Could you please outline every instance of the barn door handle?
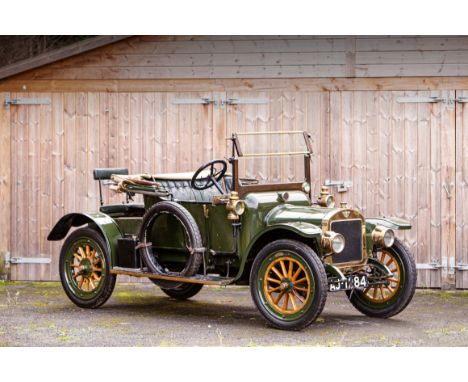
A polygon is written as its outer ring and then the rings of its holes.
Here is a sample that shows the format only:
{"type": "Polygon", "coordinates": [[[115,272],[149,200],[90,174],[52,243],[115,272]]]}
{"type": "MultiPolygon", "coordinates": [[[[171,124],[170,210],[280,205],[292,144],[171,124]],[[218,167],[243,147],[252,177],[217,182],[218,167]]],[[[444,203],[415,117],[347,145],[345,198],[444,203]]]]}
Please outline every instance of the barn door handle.
{"type": "Polygon", "coordinates": [[[443,186],[442,186],[445,191],[447,195],[447,198],[450,199],[452,198],[452,195],[448,188],[447,183],[444,183],[443,186]]]}

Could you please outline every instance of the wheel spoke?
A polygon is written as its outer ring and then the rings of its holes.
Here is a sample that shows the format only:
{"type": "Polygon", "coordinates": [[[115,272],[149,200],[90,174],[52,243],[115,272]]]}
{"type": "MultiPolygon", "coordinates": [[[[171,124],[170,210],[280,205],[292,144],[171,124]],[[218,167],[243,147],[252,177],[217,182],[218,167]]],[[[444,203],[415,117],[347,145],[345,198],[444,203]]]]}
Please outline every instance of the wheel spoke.
{"type": "Polygon", "coordinates": [[[399,280],[394,278],[390,278],[387,280],[393,282],[398,283],[399,281],[399,280]]]}
{"type": "Polygon", "coordinates": [[[296,278],[298,277],[302,270],[301,266],[300,268],[299,266],[298,268],[292,277],[292,281],[295,282],[296,278]]]}
{"type": "Polygon", "coordinates": [[[90,276],[89,281],[93,289],[96,289],[96,286],[93,279],[92,279],[90,276]]]}
{"type": "Polygon", "coordinates": [[[393,259],[391,256],[390,259],[384,264],[388,267],[393,261],[393,259]]]}
{"type": "Polygon", "coordinates": [[[283,279],[283,275],[276,269],[277,268],[273,266],[272,268],[271,266],[271,269],[279,278],[281,280],[283,279]]]}
{"type": "Polygon", "coordinates": [[[295,284],[302,283],[300,282],[307,281],[307,277],[304,277],[300,279],[295,281],[295,284]]]}
{"type": "Polygon", "coordinates": [[[284,293],[284,291],[281,291],[278,295],[274,301],[274,304],[278,304],[280,300],[284,293]]]}
{"type": "Polygon", "coordinates": [[[98,268],[94,267],[92,268],[93,272],[102,272],[102,268],[98,268]]]}
{"type": "Polygon", "coordinates": [[[292,260],[290,260],[289,263],[288,277],[291,278],[292,278],[293,270],[293,266],[294,264],[292,260]]]}
{"type": "Polygon", "coordinates": [[[293,289],[293,292],[295,296],[299,299],[300,302],[301,300],[301,303],[304,303],[304,298],[301,296],[293,289]]]}
{"type": "Polygon", "coordinates": [[[83,259],[87,256],[86,255],[82,247],[80,246],[78,249],[79,254],[81,255],[81,259],[83,259]]]}
{"type": "Polygon", "coordinates": [[[293,288],[300,291],[307,292],[309,291],[308,288],[299,287],[297,286],[293,286],[293,288]]]}
{"type": "Polygon", "coordinates": [[[386,297],[386,293],[385,295],[383,286],[380,286],[380,290],[382,297],[382,299],[385,299],[386,297]]]}
{"type": "Polygon", "coordinates": [[[283,260],[281,260],[280,263],[284,278],[285,277],[289,276],[288,275],[288,271],[287,273],[286,267],[283,260]]]}
{"type": "Polygon", "coordinates": [[[374,301],[377,297],[378,290],[377,287],[372,288],[374,289],[373,296],[374,301]]]}
{"type": "Polygon", "coordinates": [[[281,281],[270,277],[265,278],[268,279],[266,280],[274,283],[281,284],[281,281]]]}
{"type": "Polygon", "coordinates": [[[81,274],[81,278],[78,284],[78,288],[81,289],[84,281],[84,278],[81,274]]]}
{"type": "Polygon", "coordinates": [[[270,294],[277,291],[282,287],[280,286],[273,288],[268,290],[268,294],[269,292],[270,294]]]}
{"type": "Polygon", "coordinates": [[[79,261],[83,260],[82,259],[82,258],[78,253],[74,253],[73,255],[75,258],[76,259],[79,261]]]}
{"type": "Polygon", "coordinates": [[[283,310],[288,310],[289,297],[289,293],[285,293],[284,295],[283,306],[283,310]]]}
{"type": "Polygon", "coordinates": [[[287,294],[291,296],[291,298],[290,299],[294,310],[297,310],[297,307],[294,294],[293,293],[289,293],[287,294]]]}

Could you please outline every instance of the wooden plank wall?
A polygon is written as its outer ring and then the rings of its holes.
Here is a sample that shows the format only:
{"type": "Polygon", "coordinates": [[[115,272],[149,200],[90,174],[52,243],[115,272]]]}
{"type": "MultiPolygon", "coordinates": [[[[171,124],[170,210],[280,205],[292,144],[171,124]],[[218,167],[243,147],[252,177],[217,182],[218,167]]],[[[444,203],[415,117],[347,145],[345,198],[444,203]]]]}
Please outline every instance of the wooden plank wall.
{"type": "Polygon", "coordinates": [[[5,99],[9,96],[9,93],[0,93],[0,173],[0,260],[0,275],[7,273],[4,269],[4,260],[6,252],[11,251],[11,186],[11,134],[10,113],[10,109],[5,107],[4,106],[5,99]]]}
{"type": "Polygon", "coordinates": [[[426,36],[422,37],[406,36],[223,36],[136,36],[87,53],[18,75],[15,79],[82,79],[86,80],[139,79],[164,79],[253,78],[298,78],[351,77],[464,76],[468,75],[468,36],[426,36]]]}
{"type": "MultiPolygon", "coordinates": [[[[448,262],[455,251],[455,198],[448,199],[441,185],[454,183],[455,127],[455,105],[440,103],[421,103],[403,104],[396,101],[401,96],[454,96],[455,92],[368,92],[302,92],[275,91],[271,92],[109,93],[86,92],[64,93],[22,93],[21,98],[51,99],[51,105],[11,106],[12,185],[11,253],[21,257],[52,256],[52,266],[17,265],[12,268],[12,278],[16,280],[58,280],[58,255],[61,243],[49,243],[45,239],[53,224],[65,213],[75,211],[92,211],[98,208],[98,189],[91,170],[96,167],[128,167],[131,173],[189,171],[213,158],[222,158],[229,155],[225,137],[234,131],[308,130],[313,138],[312,179],[313,195],[317,195],[324,179],[353,180],[353,187],[345,194],[336,194],[338,202],[343,199],[366,215],[396,215],[410,220],[415,228],[400,235],[414,252],[419,263],[448,262]],[[222,99],[234,98],[267,99],[268,103],[224,106],[173,103],[177,99],[194,99],[199,98],[222,99]]],[[[242,160],[242,175],[257,176],[262,182],[293,181],[303,179],[302,157],[242,160]]],[[[293,141],[286,135],[278,141],[269,136],[255,139],[250,148],[258,152],[293,149],[293,141]]],[[[442,285],[440,271],[422,270],[419,274],[419,286],[438,287],[442,285]]],[[[457,250],[460,254],[466,240],[465,217],[457,219],[457,250]]],[[[458,196],[463,193],[465,168],[457,165],[457,210],[462,208],[464,202],[458,196]]],[[[121,202],[121,196],[105,192],[105,202],[121,202]]],[[[462,163],[466,155],[457,147],[457,164],[462,163]]],[[[458,144],[463,138],[466,125],[462,130],[458,129],[458,144]]],[[[459,113],[456,118],[463,119],[465,113],[459,113]]]]}
{"type": "MultiPolygon", "coordinates": [[[[128,167],[131,173],[178,171],[190,171],[214,157],[212,106],[194,105],[175,105],[172,101],[177,98],[212,97],[210,93],[45,93],[11,94],[15,97],[52,100],[50,105],[11,106],[12,184],[12,192],[5,192],[2,203],[12,196],[12,216],[11,221],[12,237],[11,250],[15,257],[52,257],[52,266],[19,264],[12,267],[12,280],[58,280],[58,255],[62,243],[46,241],[47,234],[60,217],[69,212],[98,210],[99,200],[98,185],[92,178],[92,170],[97,167],[128,167]]],[[[105,202],[122,202],[122,196],[106,191],[104,195],[105,202]]],[[[6,155],[1,166],[10,164],[6,155]]],[[[10,185],[5,173],[4,186],[10,185]]],[[[7,228],[1,233],[8,233],[9,224],[3,224],[7,228]]],[[[10,220],[7,215],[2,214],[1,218],[10,220]]],[[[224,146],[222,148],[221,157],[225,156],[224,146]]],[[[9,128],[9,121],[1,124],[9,128]]],[[[3,142],[7,135],[1,137],[3,142]]]]}
{"type": "Polygon", "coordinates": [[[330,150],[330,178],[338,180],[351,180],[354,184],[348,192],[335,194],[338,202],[343,201],[363,212],[365,216],[394,216],[409,219],[414,229],[400,232],[398,236],[407,243],[419,263],[437,262],[446,266],[443,270],[419,270],[418,287],[440,287],[443,282],[454,282],[446,268],[454,258],[455,198],[448,198],[441,186],[446,182],[449,189],[454,180],[455,128],[455,105],[442,103],[401,103],[396,100],[401,97],[429,96],[454,97],[454,92],[359,92],[332,92],[330,97],[331,110],[330,135],[333,140],[330,150]]]}
{"type": "MultiPolygon", "coordinates": [[[[468,107],[466,103],[457,105],[456,140],[456,226],[456,255],[455,264],[468,264],[468,107]]],[[[468,271],[456,271],[456,288],[468,288],[468,271]]],[[[468,97],[468,91],[457,91],[457,97],[468,97]]]]}

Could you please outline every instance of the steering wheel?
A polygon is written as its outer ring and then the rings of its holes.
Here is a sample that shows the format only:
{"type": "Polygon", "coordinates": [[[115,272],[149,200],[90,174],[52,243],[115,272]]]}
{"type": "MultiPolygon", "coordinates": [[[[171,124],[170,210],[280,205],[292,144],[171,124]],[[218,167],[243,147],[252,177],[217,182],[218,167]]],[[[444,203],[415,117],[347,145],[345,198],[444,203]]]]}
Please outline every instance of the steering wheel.
{"type": "Polygon", "coordinates": [[[225,174],[227,169],[227,162],[223,160],[213,160],[202,166],[196,171],[191,180],[191,187],[198,190],[204,190],[214,186],[218,189],[221,194],[225,194],[219,183],[225,174]],[[203,171],[209,169],[209,173],[201,178],[197,178],[203,171]],[[216,166],[221,165],[221,167],[219,170],[216,166]]]}

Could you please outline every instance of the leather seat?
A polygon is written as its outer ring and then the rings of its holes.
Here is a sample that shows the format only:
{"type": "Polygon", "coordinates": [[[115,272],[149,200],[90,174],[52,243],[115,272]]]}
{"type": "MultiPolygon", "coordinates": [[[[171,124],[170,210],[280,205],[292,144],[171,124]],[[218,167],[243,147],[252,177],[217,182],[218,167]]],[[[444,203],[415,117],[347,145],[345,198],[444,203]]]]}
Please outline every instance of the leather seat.
{"type": "MultiPolygon", "coordinates": [[[[172,196],[175,201],[188,201],[204,203],[211,203],[213,196],[220,195],[219,190],[214,186],[204,190],[197,190],[192,188],[190,180],[182,179],[161,179],[155,178],[154,180],[161,185],[161,188],[168,191],[172,196]]],[[[226,193],[230,192],[232,184],[232,177],[226,176],[225,179],[226,189],[226,193]]]]}

